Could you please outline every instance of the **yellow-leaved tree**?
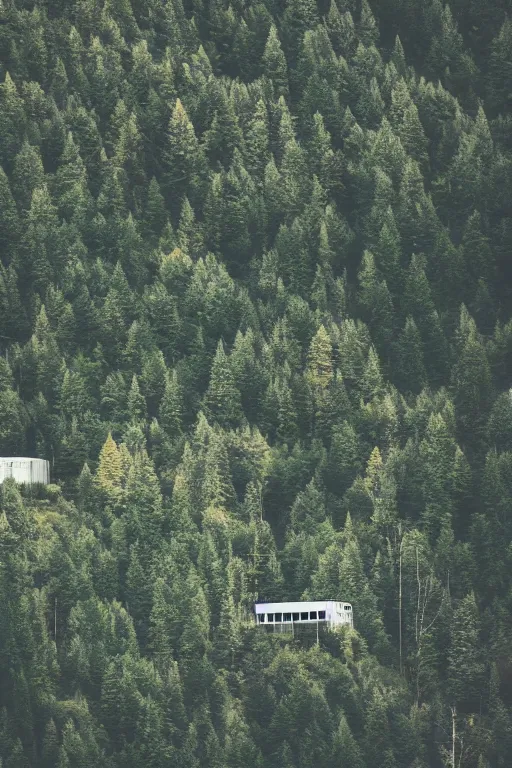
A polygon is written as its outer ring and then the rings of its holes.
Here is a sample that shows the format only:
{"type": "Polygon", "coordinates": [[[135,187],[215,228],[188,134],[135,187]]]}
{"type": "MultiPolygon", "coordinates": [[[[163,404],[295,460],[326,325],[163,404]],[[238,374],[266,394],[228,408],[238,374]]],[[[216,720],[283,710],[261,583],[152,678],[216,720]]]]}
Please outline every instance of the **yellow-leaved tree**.
{"type": "Polygon", "coordinates": [[[96,482],[107,493],[115,495],[121,488],[121,482],[123,474],[123,463],[121,453],[110,432],[100,452],[98,469],[96,475],[96,482]]]}

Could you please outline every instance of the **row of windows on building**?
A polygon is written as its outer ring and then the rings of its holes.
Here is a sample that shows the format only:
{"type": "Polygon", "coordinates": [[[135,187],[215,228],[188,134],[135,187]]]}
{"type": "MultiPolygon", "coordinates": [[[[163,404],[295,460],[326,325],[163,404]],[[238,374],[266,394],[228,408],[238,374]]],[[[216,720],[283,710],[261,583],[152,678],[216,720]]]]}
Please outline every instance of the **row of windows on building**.
{"type": "Polygon", "coordinates": [[[265,623],[266,620],[269,623],[275,623],[297,621],[317,621],[326,619],[326,611],[309,611],[311,612],[291,613],[280,613],[258,614],[258,619],[259,623],[265,623]]]}

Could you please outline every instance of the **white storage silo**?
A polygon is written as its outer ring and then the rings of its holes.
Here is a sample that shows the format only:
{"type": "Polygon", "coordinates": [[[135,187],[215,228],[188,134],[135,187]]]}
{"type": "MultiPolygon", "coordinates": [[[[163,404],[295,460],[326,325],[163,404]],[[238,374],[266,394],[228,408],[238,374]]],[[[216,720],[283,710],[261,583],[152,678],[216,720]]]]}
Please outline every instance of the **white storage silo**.
{"type": "Polygon", "coordinates": [[[7,478],[11,477],[18,483],[27,485],[40,484],[48,485],[50,481],[49,461],[43,459],[22,457],[0,457],[0,485],[7,478]]]}

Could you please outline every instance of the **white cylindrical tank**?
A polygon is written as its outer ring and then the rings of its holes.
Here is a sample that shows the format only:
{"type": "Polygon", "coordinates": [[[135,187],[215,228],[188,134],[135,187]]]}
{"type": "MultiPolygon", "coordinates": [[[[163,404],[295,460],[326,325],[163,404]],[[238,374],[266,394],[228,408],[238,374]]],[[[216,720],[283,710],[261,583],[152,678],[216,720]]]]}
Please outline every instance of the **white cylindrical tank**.
{"type": "Polygon", "coordinates": [[[50,481],[49,461],[43,459],[20,457],[0,457],[0,485],[7,478],[12,477],[17,483],[29,485],[32,484],[41,484],[48,485],[50,481]]]}

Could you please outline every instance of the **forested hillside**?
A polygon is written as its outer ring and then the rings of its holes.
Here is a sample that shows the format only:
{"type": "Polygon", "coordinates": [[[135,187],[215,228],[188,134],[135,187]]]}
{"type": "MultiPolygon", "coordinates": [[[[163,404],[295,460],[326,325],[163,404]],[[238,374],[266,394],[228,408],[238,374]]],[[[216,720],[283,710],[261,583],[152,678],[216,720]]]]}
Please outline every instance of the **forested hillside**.
{"type": "Polygon", "coordinates": [[[512,750],[512,27],[510,0],[423,0],[35,0],[2,0],[0,10],[0,455],[49,458],[53,484],[37,492],[5,481],[0,496],[0,765],[4,768],[442,768],[494,768],[510,766],[512,750]],[[354,604],[355,629],[324,637],[317,648],[265,634],[251,625],[251,604],[256,599],[342,599],[354,604]]]}

